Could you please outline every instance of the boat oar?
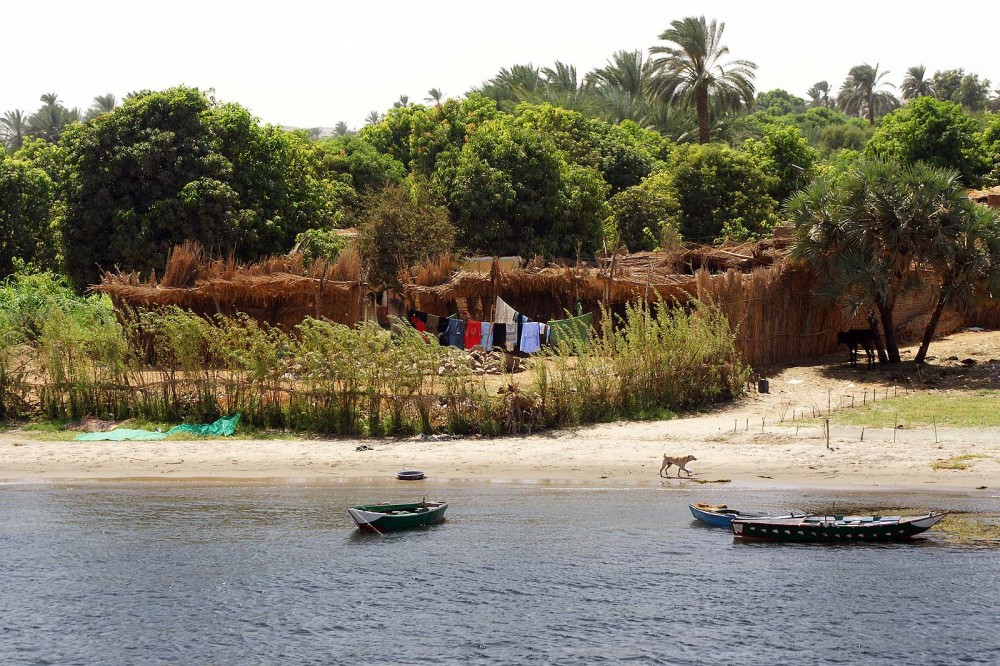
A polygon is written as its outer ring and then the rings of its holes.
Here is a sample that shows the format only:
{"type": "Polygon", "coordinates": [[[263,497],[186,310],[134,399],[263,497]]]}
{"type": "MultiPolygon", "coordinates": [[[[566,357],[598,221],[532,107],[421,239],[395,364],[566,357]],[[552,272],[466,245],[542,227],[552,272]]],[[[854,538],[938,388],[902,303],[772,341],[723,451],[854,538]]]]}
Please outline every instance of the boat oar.
{"type": "Polygon", "coordinates": [[[380,531],[372,524],[370,522],[366,522],[366,525],[377,534],[381,537],[382,537],[386,536],[380,531]]]}

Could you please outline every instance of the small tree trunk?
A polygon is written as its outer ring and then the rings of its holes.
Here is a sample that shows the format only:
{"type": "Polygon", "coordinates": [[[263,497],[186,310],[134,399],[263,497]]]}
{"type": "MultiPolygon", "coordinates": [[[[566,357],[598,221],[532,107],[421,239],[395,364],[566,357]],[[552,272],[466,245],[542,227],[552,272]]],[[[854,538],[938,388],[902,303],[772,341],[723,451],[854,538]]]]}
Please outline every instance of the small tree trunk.
{"type": "Polygon", "coordinates": [[[939,297],[924,332],[921,344],[915,359],[915,363],[923,363],[930,343],[932,339],[944,308],[947,302],[947,298],[943,286],[939,293],[939,297]]]}
{"type": "Polygon", "coordinates": [[[900,357],[898,345],[896,340],[894,326],[892,318],[892,309],[891,305],[879,302],[876,305],[879,311],[885,339],[886,350],[888,356],[887,363],[896,363],[900,362],[900,357]]]}
{"type": "Polygon", "coordinates": [[[704,144],[710,141],[709,109],[708,100],[708,90],[703,86],[699,86],[696,95],[696,109],[699,127],[699,143],[704,144]]]}
{"type": "Polygon", "coordinates": [[[874,312],[870,311],[867,318],[869,325],[869,329],[873,336],[875,349],[878,355],[879,363],[887,363],[888,359],[883,341],[878,329],[877,322],[877,318],[874,316],[874,312]]]}

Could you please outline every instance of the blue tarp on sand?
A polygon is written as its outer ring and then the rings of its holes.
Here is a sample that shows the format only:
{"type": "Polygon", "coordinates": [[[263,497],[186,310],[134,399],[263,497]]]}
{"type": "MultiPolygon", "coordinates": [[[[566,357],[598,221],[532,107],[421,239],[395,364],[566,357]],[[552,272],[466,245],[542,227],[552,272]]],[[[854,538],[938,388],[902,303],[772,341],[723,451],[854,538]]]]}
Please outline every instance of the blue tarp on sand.
{"type": "Polygon", "coordinates": [[[240,417],[238,413],[229,417],[223,417],[210,424],[184,424],[176,426],[165,432],[129,429],[118,429],[106,432],[84,433],[75,437],[73,441],[152,441],[166,439],[168,435],[185,433],[197,436],[230,436],[234,433],[240,417]]]}

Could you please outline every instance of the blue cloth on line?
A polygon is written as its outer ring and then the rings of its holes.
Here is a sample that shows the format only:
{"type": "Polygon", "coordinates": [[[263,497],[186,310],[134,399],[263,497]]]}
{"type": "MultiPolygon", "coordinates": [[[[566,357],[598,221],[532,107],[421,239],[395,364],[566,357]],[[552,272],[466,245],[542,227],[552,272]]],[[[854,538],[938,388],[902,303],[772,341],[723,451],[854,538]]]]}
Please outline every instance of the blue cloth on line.
{"type": "Polygon", "coordinates": [[[447,341],[449,345],[454,346],[460,349],[464,349],[465,329],[465,323],[460,320],[448,320],[447,337],[447,341]]]}
{"type": "Polygon", "coordinates": [[[481,322],[481,345],[484,350],[489,351],[493,348],[493,325],[489,322],[481,322]]]}
{"type": "Polygon", "coordinates": [[[540,351],[540,324],[537,322],[523,322],[520,343],[520,351],[527,353],[534,353],[540,351]]]}

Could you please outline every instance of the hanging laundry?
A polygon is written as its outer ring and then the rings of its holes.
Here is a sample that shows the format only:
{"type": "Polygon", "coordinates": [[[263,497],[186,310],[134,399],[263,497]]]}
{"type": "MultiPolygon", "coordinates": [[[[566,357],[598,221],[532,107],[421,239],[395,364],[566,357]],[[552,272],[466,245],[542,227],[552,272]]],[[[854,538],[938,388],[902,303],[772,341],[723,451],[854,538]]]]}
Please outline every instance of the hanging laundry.
{"type": "Polygon", "coordinates": [[[464,341],[466,349],[472,349],[481,343],[481,326],[482,322],[476,321],[470,321],[466,324],[464,341]]]}
{"type": "Polygon", "coordinates": [[[436,315],[427,314],[427,321],[426,330],[431,333],[437,335],[440,331],[439,332],[440,324],[440,317],[436,315]]]}
{"type": "Polygon", "coordinates": [[[449,319],[447,326],[447,343],[460,349],[464,349],[465,325],[461,320],[449,319]]]}
{"type": "Polygon", "coordinates": [[[491,328],[492,348],[504,348],[506,344],[506,336],[507,324],[501,323],[492,323],[491,328]]]}
{"type": "Polygon", "coordinates": [[[497,324],[506,326],[504,344],[508,352],[512,352],[516,348],[518,341],[518,332],[519,326],[511,321],[505,324],[497,324]]]}
{"type": "Polygon", "coordinates": [[[494,322],[501,323],[514,323],[518,313],[508,304],[497,296],[495,304],[495,309],[494,322]]]}
{"type": "Polygon", "coordinates": [[[522,328],[519,350],[525,353],[534,353],[540,351],[540,324],[537,322],[524,322],[522,328]]]}
{"type": "Polygon", "coordinates": [[[489,322],[481,322],[481,343],[484,350],[489,351],[493,349],[493,325],[489,322]]]}
{"type": "Polygon", "coordinates": [[[426,331],[427,327],[427,314],[413,309],[408,311],[408,319],[416,329],[422,332],[426,331]]]}
{"type": "Polygon", "coordinates": [[[589,313],[584,315],[562,320],[549,321],[548,325],[550,329],[549,338],[549,343],[555,345],[564,342],[571,344],[575,342],[586,342],[591,336],[593,329],[593,315],[589,313]]]}

